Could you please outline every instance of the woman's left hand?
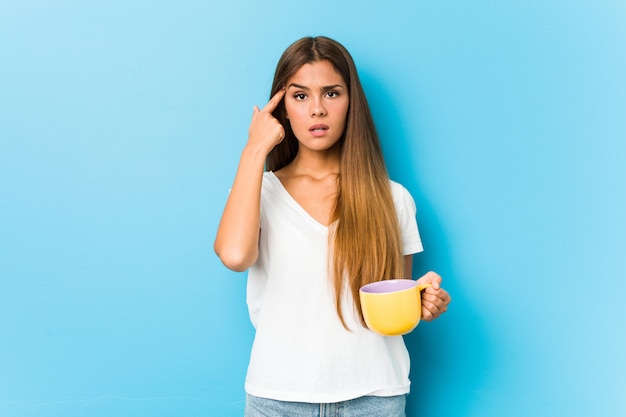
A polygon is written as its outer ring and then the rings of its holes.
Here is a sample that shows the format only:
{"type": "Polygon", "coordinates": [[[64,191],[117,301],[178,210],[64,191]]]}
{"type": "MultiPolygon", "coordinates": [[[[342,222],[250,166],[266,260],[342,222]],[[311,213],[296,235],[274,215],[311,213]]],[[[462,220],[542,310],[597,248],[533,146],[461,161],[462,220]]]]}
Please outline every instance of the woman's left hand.
{"type": "Polygon", "coordinates": [[[429,272],[416,281],[420,284],[431,284],[431,286],[422,291],[422,320],[429,321],[434,320],[447,311],[447,308],[451,300],[451,298],[447,291],[441,288],[442,277],[434,272],[429,272]]]}

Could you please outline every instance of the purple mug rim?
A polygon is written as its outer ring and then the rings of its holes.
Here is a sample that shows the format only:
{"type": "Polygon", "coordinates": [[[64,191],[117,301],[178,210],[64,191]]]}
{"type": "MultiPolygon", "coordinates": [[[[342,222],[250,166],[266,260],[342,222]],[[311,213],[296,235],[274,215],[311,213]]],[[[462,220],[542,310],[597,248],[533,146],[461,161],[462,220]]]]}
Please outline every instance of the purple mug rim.
{"type": "Polygon", "coordinates": [[[418,285],[416,280],[408,279],[391,279],[387,280],[379,281],[367,284],[360,288],[360,291],[365,293],[372,294],[381,294],[397,292],[412,289],[418,285]]]}

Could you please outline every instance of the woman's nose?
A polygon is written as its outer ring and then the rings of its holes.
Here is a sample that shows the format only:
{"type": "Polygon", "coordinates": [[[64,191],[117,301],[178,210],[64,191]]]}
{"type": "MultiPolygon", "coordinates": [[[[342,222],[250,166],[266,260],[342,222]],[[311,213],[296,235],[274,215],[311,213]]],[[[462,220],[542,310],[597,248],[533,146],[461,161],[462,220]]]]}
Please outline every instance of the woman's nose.
{"type": "Polygon", "coordinates": [[[311,116],[323,116],[326,114],[326,110],[321,99],[320,98],[312,100],[311,105],[311,116]]]}

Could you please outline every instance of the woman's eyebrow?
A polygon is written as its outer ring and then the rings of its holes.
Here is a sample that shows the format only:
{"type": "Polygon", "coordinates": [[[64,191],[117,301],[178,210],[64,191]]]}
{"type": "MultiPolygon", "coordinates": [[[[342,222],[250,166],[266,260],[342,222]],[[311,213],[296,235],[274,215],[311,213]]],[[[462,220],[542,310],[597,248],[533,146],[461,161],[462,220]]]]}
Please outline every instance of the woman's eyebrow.
{"type": "Polygon", "coordinates": [[[340,84],[334,84],[336,85],[331,85],[322,87],[322,90],[326,91],[327,90],[337,89],[339,88],[343,89],[346,88],[342,85],[340,84]]]}
{"type": "Polygon", "coordinates": [[[305,86],[294,83],[290,83],[287,88],[288,88],[295,87],[293,88],[308,90],[309,88],[305,86]]]}

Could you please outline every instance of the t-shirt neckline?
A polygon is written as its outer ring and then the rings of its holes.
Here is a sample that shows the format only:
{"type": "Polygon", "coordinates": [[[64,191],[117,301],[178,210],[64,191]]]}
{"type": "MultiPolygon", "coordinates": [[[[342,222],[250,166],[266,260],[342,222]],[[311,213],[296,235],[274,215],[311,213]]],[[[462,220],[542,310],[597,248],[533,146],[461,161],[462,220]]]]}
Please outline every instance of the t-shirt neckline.
{"type": "Polygon", "coordinates": [[[306,218],[313,223],[318,227],[324,230],[328,231],[331,226],[337,221],[335,219],[329,226],[323,224],[316,219],[297,202],[284,186],[283,184],[273,171],[268,171],[268,173],[272,179],[276,184],[281,194],[283,194],[288,201],[306,218]]]}

